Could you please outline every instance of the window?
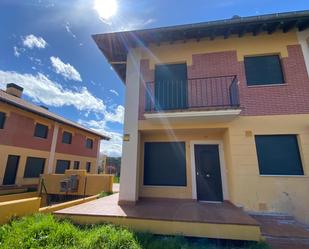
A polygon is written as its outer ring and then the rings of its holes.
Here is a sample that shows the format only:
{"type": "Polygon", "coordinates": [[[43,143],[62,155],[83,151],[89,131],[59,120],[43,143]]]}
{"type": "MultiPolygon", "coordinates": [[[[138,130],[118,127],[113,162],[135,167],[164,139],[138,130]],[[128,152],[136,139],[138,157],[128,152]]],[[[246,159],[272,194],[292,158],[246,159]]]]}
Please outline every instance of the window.
{"type": "Polygon", "coordinates": [[[62,135],[62,143],[69,144],[71,144],[72,140],[72,133],[64,131],[62,135]]]}
{"type": "Polygon", "coordinates": [[[284,83],[283,75],[281,65],[280,59],[278,55],[271,55],[269,56],[246,57],[245,57],[244,61],[247,83],[248,86],[257,85],[280,84],[284,83]]]}
{"type": "Polygon", "coordinates": [[[187,108],[187,64],[165,64],[163,65],[156,65],[155,70],[155,82],[154,86],[155,100],[155,109],[159,110],[182,109],[187,108]]]}
{"type": "Polygon", "coordinates": [[[4,127],[5,122],[6,118],[6,114],[2,112],[0,112],[0,129],[3,129],[4,127]]]}
{"type": "Polygon", "coordinates": [[[79,169],[80,162],[78,161],[74,161],[74,164],[73,169],[77,170],[78,169],[79,169]]]}
{"type": "Polygon", "coordinates": [[[57,160],[55,173],[58,174],[64,174],[66,169],[69,169],[70,167],[70,161],[66,160],[57,160]]]}
{"type": "Polygon", "coordinates": [[[86,162],[86,171],[89,173],[91,169],[91,162],[86,162]]]}
{"type": "Polygon", "coordinates": [[[34,136],[37,137],[43,138],[47,138],[48,132],[48,126],[41,124],[37,123],[35,127],[35,129],[34,136]]]}
{"type": "Polygon", "coordinates": [[[44,172],[45,158],[27,157],[27,159],[24,174],[24,178],[37,178],[44,172]]]}
{"type": "Polygon", "coordinates": [[[260,175],[303,175],[303,171],[300,154],[298,146],[297,135],[256,135],[255,138],[257,153],[260,175]]]}
{"type": "Polygon", "coordinates": [[[86,140],[86,148],[92,149],[93,147],[93,140],[88,138],[86,140]]]}
{"type": "Polygon", "coordinates": [[[185,142],[145,142],[144,165],[144,185],[173,186],[186,186],[186,165],[185,146],[185,142]]]}

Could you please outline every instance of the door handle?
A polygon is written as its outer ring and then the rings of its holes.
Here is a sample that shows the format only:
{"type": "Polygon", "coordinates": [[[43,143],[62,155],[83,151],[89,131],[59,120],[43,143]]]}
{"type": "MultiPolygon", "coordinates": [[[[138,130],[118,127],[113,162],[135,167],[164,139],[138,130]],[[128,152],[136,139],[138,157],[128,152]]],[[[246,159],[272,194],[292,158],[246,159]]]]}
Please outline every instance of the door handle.
{"type": "Polygon", "coordinates": [[[210,178],[210,174],[207,173],[205,176],[206,178],[210,178]]]}

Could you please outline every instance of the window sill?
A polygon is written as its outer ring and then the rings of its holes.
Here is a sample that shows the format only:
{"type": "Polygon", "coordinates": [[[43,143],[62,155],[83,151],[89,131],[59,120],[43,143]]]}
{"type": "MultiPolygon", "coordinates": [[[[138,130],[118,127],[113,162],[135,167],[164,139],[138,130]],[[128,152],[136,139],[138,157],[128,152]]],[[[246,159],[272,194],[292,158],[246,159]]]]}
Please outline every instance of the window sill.
{"type": "Polygon", "coordinates": [[[274,177],[289,178],[309,178],[309,176],[305,175],[260,175],[258,176],[265,177],[274,177]]]}
{"type": "Polygon", "coordinates": [[[279,86],[277,87],[282,86],[280,87],[285,86],[286,86],[289,84],[285,83],[282,83],[278,84],[270,84],[256,85],[247,85],[248,88],[252,88],[267,87],[274,87],[279,86]]]}
{"type": "Polygon", "coordinates": [[[47,138],[40,137],[36,136],[34,136],[34,138],[47,140],[47,138]]]}

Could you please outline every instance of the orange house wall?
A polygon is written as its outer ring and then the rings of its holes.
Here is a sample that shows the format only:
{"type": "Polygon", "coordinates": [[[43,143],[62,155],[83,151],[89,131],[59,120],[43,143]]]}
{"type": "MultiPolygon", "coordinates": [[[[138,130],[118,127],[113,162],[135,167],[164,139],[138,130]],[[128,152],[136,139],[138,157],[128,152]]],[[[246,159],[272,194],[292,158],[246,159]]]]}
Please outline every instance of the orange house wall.
{"type": "Polygon", "coordinates": [[[34,136],[35,122],[32,118],[25,116],[19,114],[14,112],[10,112],[10,113],[6,118],[4,129],[0,129],[0,144],[11,146],[23,147],[26,148],[38,150],[49,151],[50,152],[54,126],[50,126],[48,133],[47,139],[39,138],[34,136]]]}
{"type": "Polygon", "coordinates": [[[90,138],[93,139],[93,148],[91,149],[85,147],[85,145],[87,137],[77,131],[72,134],[72,143],[70,144],[63,144],[62,141],[63,128],[59,128],[57,142],[56,149],[56,153],[60,153],[67,154],[82,156],[89,157],[96,157],[97,155],[98,145],[98,141],[97,137],[96,139],[90,138]]]}

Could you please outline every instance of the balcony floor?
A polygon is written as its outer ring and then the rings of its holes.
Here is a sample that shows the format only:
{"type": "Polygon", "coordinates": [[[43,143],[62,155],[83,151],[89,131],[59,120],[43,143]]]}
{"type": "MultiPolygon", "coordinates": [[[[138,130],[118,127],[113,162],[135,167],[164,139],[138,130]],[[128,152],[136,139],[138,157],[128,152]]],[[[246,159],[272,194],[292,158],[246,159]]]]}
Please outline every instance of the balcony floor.
{"type": "Polygon", "coordinates": [[[169,199],[142,199],[138,201],[136,205],[118,205],[118,193],[110,196],[54,212],[56,215],[62,217],[68,217],[77,223],[86,224],[100,223],[107,222],[127,226],[133,229],[141,231],[148,231],[157,234],[181,234],[187,236],[215,238],[224,239],[247,240],[253,240],[257,241],[261,239],[260,228],[259,223],[245,212],[239,208],[228,202],[220,203],[202,203],[191,200],[169,199]]]}

